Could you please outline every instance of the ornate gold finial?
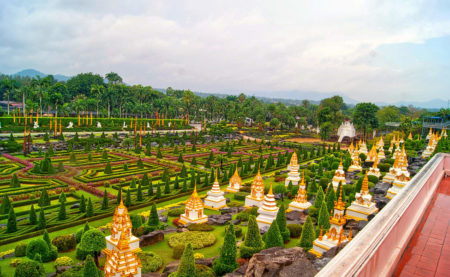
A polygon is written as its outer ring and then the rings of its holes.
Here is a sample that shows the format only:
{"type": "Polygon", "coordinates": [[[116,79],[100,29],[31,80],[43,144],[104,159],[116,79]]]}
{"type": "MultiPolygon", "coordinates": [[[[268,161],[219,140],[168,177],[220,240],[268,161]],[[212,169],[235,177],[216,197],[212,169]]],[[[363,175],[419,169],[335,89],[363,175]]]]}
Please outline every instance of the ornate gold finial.
{"type": "Polygon", "coordinates": [[[216,168],[215,182],[218,182],[218,168],[216,168]]]}
{"type": "Polygon", "coordinates": [[[350,226],[350,232],[349,230],[348,240],[351,241],[352,239],[352,226],[350,226]]]}
{"type": "Polygon", "coordinates": [[[322,240],[323,238],[323,225],[321,225],[320,233],[318,238],[320,239],[318,240],[322,240]]]}
{"type": "Polygon", "coordinates": [[[273,194],[272,189],[273,181],[271,181],[270,186],[269,192],[268,193],[269,195],[273,194]]]}

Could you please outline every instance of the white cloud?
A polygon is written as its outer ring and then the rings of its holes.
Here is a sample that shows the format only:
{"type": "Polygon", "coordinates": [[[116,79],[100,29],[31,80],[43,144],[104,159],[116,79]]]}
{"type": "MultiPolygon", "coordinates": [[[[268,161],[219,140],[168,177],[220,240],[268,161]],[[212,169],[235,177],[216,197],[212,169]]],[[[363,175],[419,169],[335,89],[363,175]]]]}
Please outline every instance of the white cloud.
{"type": "Polygon", "coordinates": [[[90,71],[102,74],[112,71],[118,72],[129,83],[143,83],[158,87],[188,88],[201,91],[266,91],[299,90],[325,92],[339,91],[359,100],[396,101],[405,94],[416,100],[424,100],[423,97],[439,97],[446,88],[441,86],[434,93],[422,94],[437,77],[431,74],[417,75],[421,68],[395,68],[374,63],[379,46],[402,43],[422,43],[428,39],[450,35],[450,19],[442,14],[447,12],[439,1],[217,1],[73,1],[16,1],[0,4],[0,71],[9,73],[26,68],[33,68],[46,72],[70,75],[90,71]]]}

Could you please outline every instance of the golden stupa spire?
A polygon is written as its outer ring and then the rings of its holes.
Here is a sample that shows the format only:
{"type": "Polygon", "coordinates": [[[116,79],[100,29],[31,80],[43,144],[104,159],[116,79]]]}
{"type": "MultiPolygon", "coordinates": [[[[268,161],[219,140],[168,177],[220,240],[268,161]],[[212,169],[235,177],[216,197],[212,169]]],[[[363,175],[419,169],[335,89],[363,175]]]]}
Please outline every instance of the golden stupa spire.
{"type": "Polygon", "coordinates": [[[335,201],[335,205],[334,208],[340,210],[344,210],[345,208],[345,202],[342,201],[343,188],[342,184],[340,187],[339,198],[338,196],[338,201],[335,201]]]}
{"type": "Polygon", "coordinates": [[[306,186],[305,177],[305,172],[303,169],[302,175],[301,186],[306,186]]]}
{"type": "Polygon", "coordinates": [[[368,183],[368,176],[367,171],[366,171],[362,184],[361,191],[365,194],[367,194],[369,192],[368,183]]]}
{"type": "Polygon", "coordinates": [[[350,230],[348,236],[348,240],[351,241],[352,239],[352,226],[350,226],[350,230]]]}
{"type": "Polygon", "coordinates": [[[269,190],[268,195],[272,195],[273,193],[272,189],[273,181],[271,181],[269,190]]]}
{"type": "Polygon", "coordinates": [[[318,240],[322,240],[323,238],[323,225],[321,225],[320,233],[318,238],[320,239],[318,240]]]}
{"type": "Polygon", "coordinates": [[[218,168],[216,168],[215,182],[218,182],[218,168]]]}

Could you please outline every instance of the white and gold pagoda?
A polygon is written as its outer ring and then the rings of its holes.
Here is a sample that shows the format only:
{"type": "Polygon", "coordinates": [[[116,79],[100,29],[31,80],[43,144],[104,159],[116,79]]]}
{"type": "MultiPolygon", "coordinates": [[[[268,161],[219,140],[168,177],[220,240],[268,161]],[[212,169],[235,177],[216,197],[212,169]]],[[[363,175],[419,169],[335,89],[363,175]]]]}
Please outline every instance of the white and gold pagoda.
{"type": "Polygon", "coordinates": [[[382,147],[378,149],[378,160],[382,160],[386,158],[384,150],[384,147],[382,147]]]}
{"type": "Polygon", "coordinates": [[[384,141],[382,136],[380,136],[380,138],[377,143],[376,146],[378,150],[383,149],[384,149],[384,141]]]}
{"type": "Polygon", "coordinates": [[[410,179],[410,175],[409,172],[407,172],[401,171],[396,177],[393,183],[393,185],[387,192],[386,197],[390,199],[391,199],[397,195],[401,190],[404,187],[408,184],[410,179]]]}
{"type": "Polygon", "coordinates": [[[311,205],[311,203],[307,201],[305,175],[303,171],[303,175],[300,185],[299,183],[299,188],[295,197],[293,201],[289,204],[288,211],[294,210],[301,211],[307,210],[311,205]]]}
{"type": "Polygon", "coordinates": [[[369,152],[368,152],[366,161],[369,162],[374,162],[375,160],[378,156],[378,155],[375,144],[374,144],[369,152]]]}
{"type": "Polygon", "coordinates": [[[234,193],[239,191],[241,187],[242,181],[241,177],[240,177],[238,172],[237,165],[234,173],[230,179],[229,182],[229,184],[226,189],[226,192],[229,192],[234,193]]]}
{"type": "Polygon", "coordinates": [[[353,140],[350,145],[347,149],[347,150],[350,154],[351,156],[355,150],[355,148],[353,144],[353,140]]]}
{"type": "Polygon", "coordinates": [[[204,200],[204,207],[209,209],[218,210],[227,206],[226,203],[226,199],[224,196],[224,192],[220,190],[220,185],[218,181],[218,175],[216,171],[215,180],[211,190],[207,192],[207,196],[204,200]]]}
{"type": "Polygon", "coordinates": [[[394,150],[393,146],[394,148],[395,137],[395,135],[392,140],[391,138],[389,149],[388,147],[388,151],[392,153],[393,149],[394,150]]]}
{"type": "Polygon", "coordinates": [[[260,207],[264,199],[264,193],[265,185],[259,170],[258,171],[258,172],[251,184],[251,191],[250,195],[247,195],[245,199],[245,207],[250,207],[255,206],[260,207]]]}
{"type": "Polygon", "coordinates": [[[116,209],[112,220],[111,229],[111,234],[105,238],[107,246],[103,251],[106,255],[106,260],[104,268],[104,277],[141,277],[141,263],[136,254],[142,250],[139,247],[139,238],[132,235],[132,224],[127,209],[121,201],[116,209]]]}
{"type": "Polygon", "coordinates": [[[289,182],[292,182],[292,185],[297,186],[300,180],[300,177],[298,161],[297,155],[295,151],[294,151],[291,158],[290,163],[288,167],[288,170],[290,170],[288,174],[288,176],[285,180],[285,186],[287,187],[289,184],[289,182]]]}
{"type": "Polygon", "coordinates": [[[378,179],[381,175],[380,170],[377,166],[378,164],[378,157],[377,157],[374,162],[372,166],[369,170],[368,175],[376,176],[378,179]]]}
{"type": "Polygon", "coordinates": [[[352,164],[349,166],[348,171],[351,172],[358,171],[362,171],[362,168],[360,164],[360,159],[356,152],[353,156],[352,154],[352,164]]]}
{"type": "Polygon", "coordinates": [[[342,182],[342,185],[345,185],[346,183],[345,173],[343,168],[342,159],[341,157],[340,163],[337,170],[336,170],[334,175],[332,179],[332,184],[335,191],[336,191],[340,182],[342,182]]]}
{"type": "Polygon", "coordinates": [[[445,128],[441,131],[441,137],[447,138],[447,132],[445,128]]]}
{"type": "Polygon", "coordinates": [[[408,136],[408,140],[413,140],[413,137],[411,131],[408,136]]]}
{"type": "Polygon", "coordinates": [[[368,174],[366,173],[363,180],[361,190],[360,192],[356,193],[355,198],[356,198],[352,203],[346,210],[346,219],[353,219],[358,221],[363,220],[368,221],[368,216],[377,212],[378,212],[378,209],[373,201],[373,196],[369,193],[368,180],[368,174]]]}
{"type": "Polygon", "coordinates": [[[433,131],[431,127],[429,130],[429,132],[426,137],[426,140],[432,139],[431,138],[433,134],[433,131]]]}
{"type": "Polygon", "coordinates": [[[185,208],[185,213],[180,215],[179,223],[184,224],[195,224],[206,223],[208,220],[208,216],[203,214],[204,207],[203,203],[198,194],[196,189],[196,185],[195,184],[194,190],[190,198],[186,201],[185,208]]]}
{"type": "Polygon", "coordinates": [[[359,154],[362,154],[360,153],[367,155],[368,153],[367,145],[365,141],[362,141],[359,148],[359,154]]]}
{"type": "Polygon", "coordinates": [[[392,183],[395,179],[395,178],[400,170],[399,166],[398,165],[399,161],[399,157],[397,158],[396,158],[392,167],[390,167],[389,172],[386,173],[382,180],[382,182],[388,183],[392,183]]]}
{"type": "Polygon", "coordinates": [[[319,237],[313,241],[313,248],[308,251],[318,257],[321,257],[323,253],[334,247],[339,245],[344,242],[351,240],[351,231],[347,237],[344,232],[344,227],[346,220],[344,213],[345,207],[345,202],[342,201],[342,185],[341,190],[339,196],[338,201],[335,201],[334,210],[333,214],[330,218],[330,222],[331,226],[323,237],[323,227],[322,225],[319,237]]]}
{"type": "Polygon", "coordinates": [[[401,152],[400,146],[396,144],[394,153],[393,154],[393,159],[397,159],[395,158],[402,153],[401,152]]]}
{"type": "Polygon", "coordinates": [[[278,211],[278,209],[276,201],[274,195],[272,191],[272,185],[271,183],[269,191],[264,197],[264,199],[261,205],[258,210],[258,215],[256,218],[257,223],[260,229],[264,229],[262,228],[268,229],[272,223],[276,218],[278,211]]]}
{"type": "Polygon", "coordinates": [[[425,150],[423,151],[422,156],[422,157],[426,159],[427,158],[431,156],[435,150],[435,146],[434,139],[435,137],[433,133],[430,137],[428,144],[425,150]]]}

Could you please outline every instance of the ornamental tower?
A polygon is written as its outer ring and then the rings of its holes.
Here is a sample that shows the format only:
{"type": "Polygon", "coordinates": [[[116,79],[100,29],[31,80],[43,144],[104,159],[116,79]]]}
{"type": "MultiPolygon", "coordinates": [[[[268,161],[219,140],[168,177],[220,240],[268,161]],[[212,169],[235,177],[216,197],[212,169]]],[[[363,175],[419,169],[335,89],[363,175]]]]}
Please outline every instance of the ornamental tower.
{"type": "Polygon", "coordinates": [[[111,228],[111,235],[106,237],[107,248],[103,250],[107,257],[104,269],[105,277],[141,277],[141,263],[136,253],[142,251],[139,247],[139,239],[131,234],[132,224],[127,209],[123,204],[122,200],[116,209],[113,218],[111,228]]]}
{"type": "Polygon", "coordinates": [[[272,223],[276,218],[278,211],[278,209],[277,204],[272,191],[272,185],[271,183],[270,188],[268,194],[264,196],[264,200],[263,200],[262,204],[258,210],[258,214],[259,214],[256,218],[257,223],[260,229],[268,229],[272,223]]]}
{"type": "Polygon", "coordinates": [[[367,145],[365,141],[362,141],[362,144],[361,142],[359,151],[360,155],[362,153],[366,155],[368,154],[368,152],[367,145]]]}
{"type": "Polygon", "coordinates": [[[285,186],[287,187],[289,184],[289,182],[292,182],[292,185],[298,185],[298,184],[300,180],[300,175],[298,170],[299,168],[297,155],[295,151],[294,151],[289,164],[288,169],[290,171],[288,174],[288,176],[285,181],[285,186]]]}
{"type": "Polygon", "coordinates": [[[207,192],[207,196],[204,200],[205,207],[211,209],[218,210],[222,208],[226,207],[226,200],[223,195],[225,194],[222,190],[221,192],[220,186],[218,180],[218,173],[216,170],[215,180],[214,182],[211,190],[207,192]]]}
{"type": "Polygon", "coordinates": [[[393,166],[391,167],[390,168],[388,173],[383,177],[382,182],[391,183],[394,181],[398,173],[399,169],[400,169],[398,165],[399,163],[399,155],[395,160],[393,166]]]}
{"type": "Polygon", "coordinates": [[[303,177],[299,186],[299,188],[297,194],[294,199],[289,205],[289,210],[293,210],[302,211],[307,209],[312,205],[307,200],[305,177],[304,171],[303,173],[303,177]]]}
{"type": "Polygon", "coordinates": [[[340,182],[342,182],[342,186],[346,184],[345,173],[343,167],[342,160],[342,156],[340,162],[340,163],[337,170],[336,170],[334,175],[332,179],[332,182],[334,190],[336,191],[340,182]]]}
{"type": "Polygon", "coordinates": [[[355,201],[352,202],[351,206],[347,208],[346,213],[346,218],[350,219],[354,219],[358,221],[363,220],[368,221],[368,216],[377,212],[378,212],[378,209],[373,201],[373,196],[369,193],[368,182],[368,174],[366,173],[363,180],[362,186],[360,192],[356,193],[355,197],[355,201]]]}
{"type": "Polygon", "coordinates": [[[352,156],[352,163],[348,169],[349,172],[358,171],[362,171],[362,168],[360,164],[360,161],[357,150],[352,156]]]}
{"type": "Polygon", "coordinates": [[[386,197],[390,199],[391,199],[397,195],[401,190],[401,189],[407,185],[408,185],[410,179],[410,175],[409,172],[400,171],[398,175],[396,175],[394,182],[393,180],[393,185],[387,192],[386,197]]]}
{"type": "Polygon", "coordinates": [[[369,162],[374,162],[375,160],[378,156],[377,150],[376,149],[375,144],[374,144],[368,154],[367,157],[366,161],[369,162]]]}
{"type": "Polygon", "coordinates": [[[204,206],[203,208],[203,203],[198,194],[196,189],[196,185],[195,184],[194,190],[190,198],[186,201],[185,208],[185,213],[180,215],[180,217],[179,222],[183,224],[190,224],[195,223],[193,224],[205,223],[209,220],[207,216],[203,214],[204,206]]]}
{"type": "MultiPolygon", "coordinates": [[[[320,235],[317,239],[313,241],[313,248],[309,252],[316,255],[317,257],[321,257],[323,253],[332,248],[339,245],[344,242],[351,240],[351,233],[347,236],[345,235],[343,226],[345,225],[346,221],[344,214],[345,206],[345,202],[342,201],[342,185],[341,188],[338,201],[335,201],[334,210],[333,214],[330,218],[330,229],[326,232],[325,236],[320,235]]],[[[323,226],[321,226],[321,230],[323,230],[323,226]]]]}
{"type": "Polygon", "coordinates": [[[264,183],[259,169],[258,168],[258,172],[253,181],[251,185],[251,191],[250,195],[247,195],[245,199],[245,207],[250,207],[255,206],[260,207],[264,199],[264,193],[265,185],[264,183]]]}
{"type": "Polygon", "coordinates": [[[369,170],[368,175],[376,176],[378,179],[381,175],[379,168],[377,167],[378,163],[378,158],[379,160],[378,156],[377,156],[372,166],[369,170]]]}
{"type": "Polygon", "coordinates": [[[230,178],[228,187],[226,189],[227,192],[231,192],[234,193],[239,191],[242,183],[242,180],[238,172],[237,165],[234,173],[232,177],[230,178]]]}

